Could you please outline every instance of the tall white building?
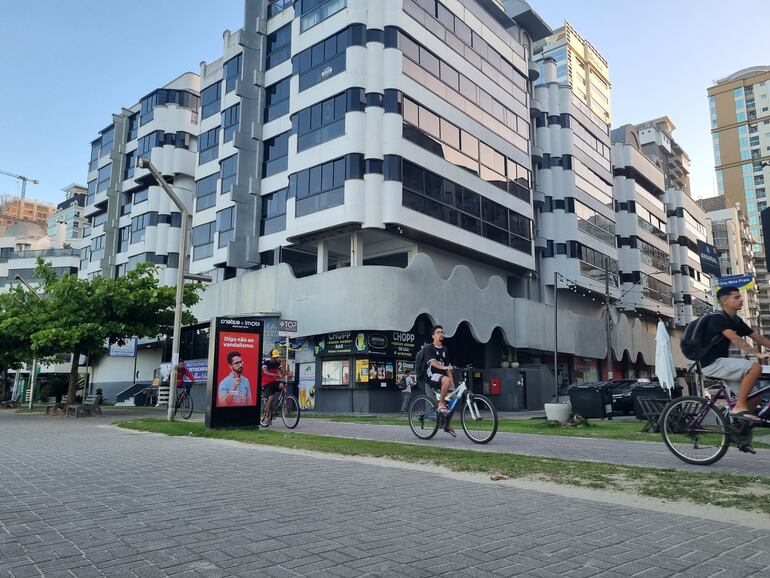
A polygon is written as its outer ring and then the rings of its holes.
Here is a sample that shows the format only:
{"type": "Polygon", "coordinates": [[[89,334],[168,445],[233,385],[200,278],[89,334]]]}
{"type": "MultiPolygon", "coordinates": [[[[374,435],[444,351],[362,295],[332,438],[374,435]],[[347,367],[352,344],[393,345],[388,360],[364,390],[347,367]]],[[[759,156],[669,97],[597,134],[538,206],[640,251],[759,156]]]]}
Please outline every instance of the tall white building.
{"type": "Polygon", "coordinates": [[[147,261],[161,266],[161,281],[174,284],[179,263],[179,240],[181,215],[166,194],[155,182],[147,170],[136,168],[138,156],[146,156],[176,189],[177,194],[188,208],[192,210],[199,119],[199,76],[193,73],[185,73],[163,87],[149,93],[137,103],[114,115],[111,122],[92,143],[89,167],[85,215],[90,221],[90,227],[84,236],[89,244],[81,250],[80,276],[91,277],[95,275],[118,276],[135,267],[137,263],[147,261]]]}

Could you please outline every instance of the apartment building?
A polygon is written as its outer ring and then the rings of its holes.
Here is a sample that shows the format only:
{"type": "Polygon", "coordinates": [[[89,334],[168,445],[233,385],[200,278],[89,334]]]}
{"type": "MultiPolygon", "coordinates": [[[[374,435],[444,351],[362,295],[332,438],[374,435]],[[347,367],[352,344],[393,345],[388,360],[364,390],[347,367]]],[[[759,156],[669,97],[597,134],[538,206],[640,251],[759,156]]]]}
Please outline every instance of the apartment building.
{"type": "Polygon", "coordinates": [[[65,224],[63,236],[65,240],[81,239],[88,226],[88,221],[84,215],[84,210],[87,193],[87,187],[73,183],[63,189],[66,196],[65,200],[58,204],[55,210],[48,219],[47,228],[48,237],[55,237],[61,234],[61,223],[65,224]]]}
{"type": "Polygon", "coordinates": [[[80,253],[79,249],[71,247],[69,243],[65,243],[63,226],[55,237],[49,236],[44,228],[33,223],[25,222],[19,222],[0,233],[0,291],[18,283],[17,275],[26,281],[34,284],[37,280],[34,274],[38,256],[50,263],[56,275],[69,274],[78,275],[79,257],[80,253]]]}
{"type": "Polygon", "coordinates": [[[550,58],[556,61],[556,82],[568,84],[574,95],[607,125],[611,125],[611,85],[609,77],[609,65],[597,49],[577,32],[570,23],[565,21],[563,26],[553,31],[551,35],[534,43],[534,60],[542,66],[545,60],[550,58]]]}
{"type": "MultiPolygon", "coordinates": [[[[697,200],[698,204],[704,211],[710,223],[713,243],[717,251],[721,274],[725,276],[749,274],[756,276],[756,271],[754,263],[754,247],[758,242],[753,236],[745,213],[741,205],[728,206],[726,196],[716,196],[697,200]]],[[[745,291],[745,299],[740,315],[751,327],[759,327],[759,319],[760,315],[758,291],[756,286],[745,291]]],[[[770,310],[761,313],[765,315],[770,315],[770,310]]]]}
{"type": "Polygon", "coordinates": [[[199,110],[199,76],[194,73],[185,73],[161,88],[152,91],[135,104],[114,114],[111,121],[91,144],[86,201],[83,215],[91,222],[84,235],[88,242],[81,252],[80,275],[89,278],[95,275],[118,276],[132,269],[140,262],[148,261],[160,266],[161,282],[174,284],[179,263],[179,241],[181,215],[166,194],[154,181],[148,171],[137,167],[137,157],[146,156],[173,186],[185,206],[192,212],[195,171],[197,158],[199,110]]]}
{"type": "Polygon", "coordinates": [[[674,310],[672,301],[674,288],[671,272],[670,252],[667,233],[668,221],[665,200],[665,180],[662,170],[642,153],[638,131],[634,125],[624,125],[612,130],[613,189],[617,212],[616,216],[622,297],[620,305],[626,311],[640,311],[647,315],[654,315],[666,319],[674,319],[674,310]]]}
{"type": "Polygon", "coordinates": [[[688,155],[675,140],[672,135],[676,127],[670,117],[664,116],[636,125],[642,152],[656,164],[663,171],[665,188],[682,190],[691,197],[689,174],[690,170],[690,160],[688,155]]]}
{"type": "MultiPolygon", "coordinates": [[[[757,241],[754,250],[760,305],[763,310],[770,311],[770,290],[768,286],[767,265],[760,214],[768,205],[766,181],[770,182],[770,89],[770,65],[746,68],[718,80],[708,89],[708,94],[717,186],[718,194],[726,197],[729,207],[739,203],[745,208],[752,236],[757,241]]],[[[770,316],[760,315],[760,326],[764,334],[770,332],[770,316]]]]}

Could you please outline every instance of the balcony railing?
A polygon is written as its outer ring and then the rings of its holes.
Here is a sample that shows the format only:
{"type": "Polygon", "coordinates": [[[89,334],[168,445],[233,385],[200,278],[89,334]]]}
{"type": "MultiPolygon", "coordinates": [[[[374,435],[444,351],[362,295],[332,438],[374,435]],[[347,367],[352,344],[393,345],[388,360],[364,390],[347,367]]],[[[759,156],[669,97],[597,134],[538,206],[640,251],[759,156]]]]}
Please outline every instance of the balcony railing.
{"type": "Polygon", "coordinates": [[[18,251],[13,254],[13,258],[26,258],[49,257],[56,257],[77,256],[81,255],[79,249],[67,248],[62,249],[50,249],[38,250],[18,251]]]}
{"type": "MultiPolygon", "coordinates": [[[[603,284],[605,284],[607,272],[603,269],[581,260],[580,263],[580,274],[603,284]]],[[[609,284],[614,287],[618,287],[618,275],[611,272],[609,274],[610,277],[609,284]]]]}

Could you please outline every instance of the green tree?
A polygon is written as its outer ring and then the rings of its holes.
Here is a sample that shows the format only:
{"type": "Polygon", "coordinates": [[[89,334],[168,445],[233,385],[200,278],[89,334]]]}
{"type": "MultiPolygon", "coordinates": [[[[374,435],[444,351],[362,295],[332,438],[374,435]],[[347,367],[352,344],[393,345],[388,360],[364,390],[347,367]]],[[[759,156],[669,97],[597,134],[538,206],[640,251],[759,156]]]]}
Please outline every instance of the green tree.
{"type": "Polygon", "coordinates": [[[31,346],[29,326],[24,324],[25,318],[31,322],[31,313],[37,305],[35,296],[29,294],[21,287],[17,286],[5,293],[0,294],[0,372],[3,376],[0,385],[0,399],[5,399],[7,395],[6,377],[9,370],[21,368],[23,362],[29,362],[33,356],[31,346]]]}
{"type": "MultiPolygon", "coordinates": [[[[123,343],[132,337],[155,337],[169,332],[173,324],[176,292],[175,287],[159,285],[156,266],[148,263],[139,264],[135,269],[114,280],[99,276],[87,280],[68,274],[58,277],[50,265],[39,259],[34,275],[41,281],[43,300],[25,297],[26,309],[16,307],[13,312],[19,316],[14,319],[0,311],[0,335],[4,326],[23,335],[34,357],[45,357],[64,352],[72,353],[73,357],[68,386],[68,400],[74,400],[77,382],[80,355],[103,353],[106,343],[123,343]]],[[[185,284],[184,303],[188,307],[198,302],[201,284],[185,284]]],[[[185,310],[182,323],[195,323],[195,318],[185,310]]]]}

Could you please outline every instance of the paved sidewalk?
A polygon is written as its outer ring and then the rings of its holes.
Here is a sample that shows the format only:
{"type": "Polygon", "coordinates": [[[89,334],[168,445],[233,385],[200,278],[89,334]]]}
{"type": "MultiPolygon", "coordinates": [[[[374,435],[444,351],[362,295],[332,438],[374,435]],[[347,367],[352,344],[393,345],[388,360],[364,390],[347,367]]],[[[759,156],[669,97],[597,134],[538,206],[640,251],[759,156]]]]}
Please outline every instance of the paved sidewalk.
{"type": "Polygon", "coordinates": [[[766,576],[770,555],[768,531],[727,523],[561,496],[407,468],[201,438],[171,437],[119,430],[100,419],[69,419],[5,413],[0,414],[3,450],[0,462],[0,575],[18,578],[32,576],[199,577],[236,576],[604,576],[766,576]]]}

